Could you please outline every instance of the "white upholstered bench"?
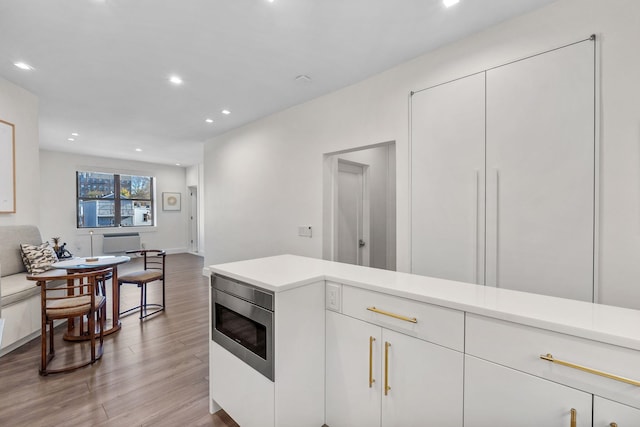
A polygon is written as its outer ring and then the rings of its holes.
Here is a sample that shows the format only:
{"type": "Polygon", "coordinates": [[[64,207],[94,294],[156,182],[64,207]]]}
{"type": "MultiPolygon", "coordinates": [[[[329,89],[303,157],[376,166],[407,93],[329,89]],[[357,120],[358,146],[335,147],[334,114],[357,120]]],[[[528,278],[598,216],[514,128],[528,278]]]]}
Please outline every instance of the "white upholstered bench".
{"type": "Polygon", "coordinates": [[[41,326],[40,307],[40,290],[36,283],[26,279],[27,273],[20,254],[20,243],[26,243],[37,245],[43,242],[37,226],[25,225],[17,225],[15,226],[0,226],[0,318],[4,319],[4,325],[3,338],[0,344],[0,357],[36,337],[40,335],[41,326]]]}

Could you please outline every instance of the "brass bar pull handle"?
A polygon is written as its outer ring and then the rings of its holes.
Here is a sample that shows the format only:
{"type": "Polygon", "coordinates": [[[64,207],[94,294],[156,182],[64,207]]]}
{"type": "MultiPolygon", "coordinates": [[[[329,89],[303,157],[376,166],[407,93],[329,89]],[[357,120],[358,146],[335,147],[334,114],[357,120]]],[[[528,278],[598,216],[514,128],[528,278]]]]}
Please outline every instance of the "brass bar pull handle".
{"type": "Polygon", "coordinates": [[[379,309],[374,306],[370,307],[368,307],[367,310],[380,314],[384,315],[405,321],[412,323],[417,323],[417,318],[413,317],[409,317],[393,313],[383,310],[379,309]]]}
{"type": "Polygon", "coordinates": [[[389,370],[388,367],[388,359],[389,361],[388,353],[389,347],[392,345],[388,342],[385,342],[385,365],[384,392],[385,396],[387,395],[389,390],[391,390],[391,387],[387,384],[389,384],[388,377],[389,370]]]}
{"type": "Polygon", "coordinates": [[[376,339],[372,336],[370,336],[369,341],[369,388],[372,388],[372,386],[375,381],[373,377],[373,365],[372,367],[373,359],[373,343],[376,339]]]}
{"type": "Polygon", "coordinates": [[[577,425],[577,413],[576,409],[572,408],[571,411],[571,421],[570,426],[572,427],[576,427],[577,425]]]}
{"type": "Polygon", "coordinates": [[[545,355],[541,355],[540,358],[547,361],[565,366],[592,374],[608,378],[613,380],[622,382],[636,386],[640,387],[640,381],[630,379],[601,371],[591,368],[569,362],[564,361],[554,358],[552,354],[547,354],[545,355]]]}

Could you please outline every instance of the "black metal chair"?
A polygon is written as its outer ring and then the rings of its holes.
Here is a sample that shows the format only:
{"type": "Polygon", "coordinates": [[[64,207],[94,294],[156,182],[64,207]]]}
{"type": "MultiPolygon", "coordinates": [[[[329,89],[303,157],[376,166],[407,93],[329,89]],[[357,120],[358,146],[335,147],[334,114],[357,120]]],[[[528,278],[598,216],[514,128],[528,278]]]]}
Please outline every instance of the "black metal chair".
{"type": "MultiPolygon", "coordinates": [[[[118,277],[118,286],[125,284],[135,284],[140,288],[141,292],[139,305],[120,312],[121,316],[127,315],[139,310],[139,319],[141,320],[147,317],[165,310],[165,266],[166,252],[163,250],[137,250],[127,251],[126,254],[135,254],[143,257],[143,263],[144,269],[125,274],[118,277]],[[161,282],[162,290],[162,303],[149,303],[147,300],[147,285],[153,282],[161,282]]],[[[121,297],[118,301],[122,301],[121,297]]]]}

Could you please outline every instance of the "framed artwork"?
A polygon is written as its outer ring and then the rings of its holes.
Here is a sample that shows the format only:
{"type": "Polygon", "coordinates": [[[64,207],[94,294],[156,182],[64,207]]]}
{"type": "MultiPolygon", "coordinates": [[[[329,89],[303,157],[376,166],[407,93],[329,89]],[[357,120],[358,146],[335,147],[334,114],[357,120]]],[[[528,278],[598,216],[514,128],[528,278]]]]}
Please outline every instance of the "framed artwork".
{"type": "Polygon", "coordinates": [[[163,211],[181,211],[181,193],[177,192],[162,192],[163,206],[163,211]]]}
{"type": "Polygon", "coordinates": [[[15,128],[14,124],[0,120],[0,213],[16,213],[15,177],[15,128]]]}

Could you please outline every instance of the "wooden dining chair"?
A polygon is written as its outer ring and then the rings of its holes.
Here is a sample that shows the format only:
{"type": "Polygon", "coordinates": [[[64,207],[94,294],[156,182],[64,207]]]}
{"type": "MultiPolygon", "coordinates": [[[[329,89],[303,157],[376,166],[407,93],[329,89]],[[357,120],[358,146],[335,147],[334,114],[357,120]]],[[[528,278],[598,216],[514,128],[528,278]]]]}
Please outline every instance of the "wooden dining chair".
{"type": "Polygon", "coordinates": [[[143,258],[143,265],[144,269],[125,274],[118,277],[118,286],[125,284],[136,284],[140,289],[140,305],[119,312],[120,316],[127,315],[139,310],[139,319],[141,320],[147,317],[165,310],[165,276],[166,252],[163,250],[150,249],[148,250],[137,250],[127,251],[126,254],[135,254],[143,258]],[[153,282],[161,282],[162,303],[149,303],[147,300],[147,285],[153,282]]]}
{"type": "MultiPolygon", "coordinates": [[[[98,270],[69,274],[64,271],[50,271],[42,275],[29,275],[27,279],[36,281],[41,289],[41,354],[40,375],[45,376],[52,373],[68,372],[94,363],[103,356],[105,320],[106,316],[106,300],[104,284],[104,279],[108,274],[112,274],[112,268],[98,270]],[[78,321],[87,339],[90,343],[90,357],[53,369],[49,369],[49,363],[55,357],[54,334],[54,321],[64,319],[72,322],[78,321]],[[66,284],[62,286],[52,286],[53,281],[63,280],[66,284]]],[[[82,345],[75,343],[71,345],[82,345]]]]}

